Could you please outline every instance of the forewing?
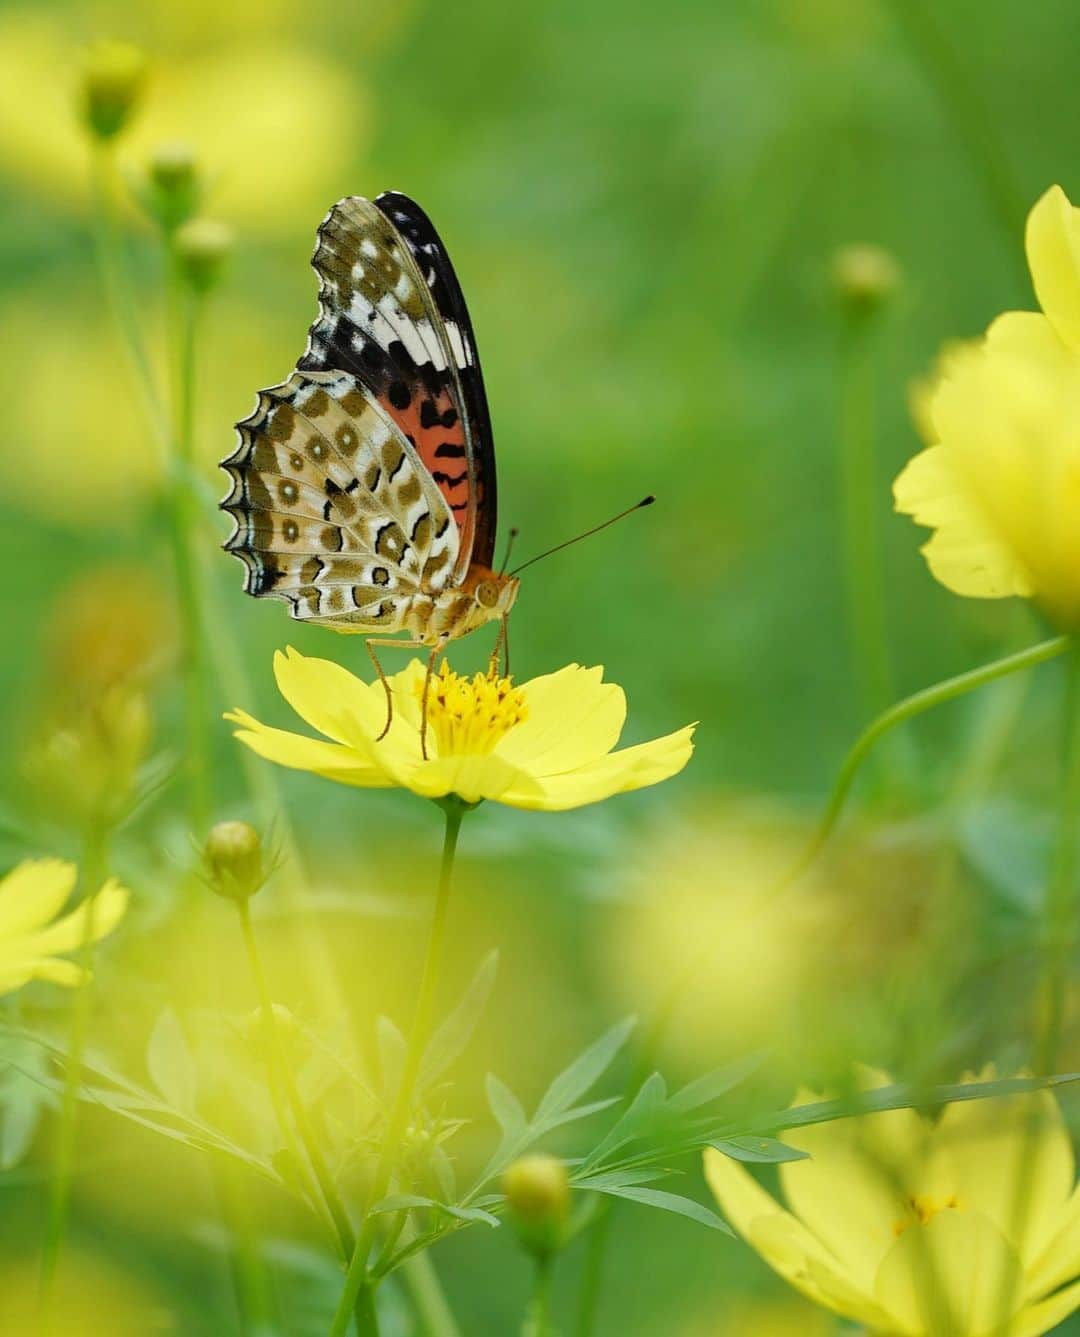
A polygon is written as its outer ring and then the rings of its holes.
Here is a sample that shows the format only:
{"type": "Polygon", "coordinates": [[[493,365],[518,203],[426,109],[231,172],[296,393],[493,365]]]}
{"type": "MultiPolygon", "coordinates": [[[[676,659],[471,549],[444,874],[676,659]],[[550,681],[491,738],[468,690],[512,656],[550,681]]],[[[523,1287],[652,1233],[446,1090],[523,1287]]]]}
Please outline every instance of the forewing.
{"type": "Polygon", "coordinates": [[[497,519],[497,485],[493,433],[476,341],[464,296],[447,250],[429,217],[415,201],[400,192],[390,191],[378,195],[374,204],[390,219],[412,254],[446,330],[454,354],[463,405],[467,456],[472,471],[477,513],[472,560],[490,568],[493,562],[497,519]]]}
{"type": "Polygon", "coordinates": [[[476,396],[467,397],[461,373],[476,360],[470,333],[467,347],[463,327],[454,319],[448,325],[411,245],[384,211],[358,196],[340,200],[320,226],[313,264],[320,278],[320,315],[309,332],[308,347],[298,367],[311,371],[347,371],[367,386],[415,450],[444,497],[460,532],[454,578],[459,581],[474,559],[490,564],[495,519],[488,509],[488,495],[494,503],[494,476],[482,478],[472,406],[476,396]]]}
{"type": "Polygon", "coordinates": [[[255,412],[237,426],[241,443],[224,464],[234,486],[222,505],[237,525],[225,546],[245,562],[248,593],[288,600],[294,617],[357,630],[399,628],[407,601],[421,590],[436,592],[449,582],[458,554],[458,532],[447,503],[413,448],[367,386],[345,373],[295,373],[283,384],[260,392],[255,412]]]}

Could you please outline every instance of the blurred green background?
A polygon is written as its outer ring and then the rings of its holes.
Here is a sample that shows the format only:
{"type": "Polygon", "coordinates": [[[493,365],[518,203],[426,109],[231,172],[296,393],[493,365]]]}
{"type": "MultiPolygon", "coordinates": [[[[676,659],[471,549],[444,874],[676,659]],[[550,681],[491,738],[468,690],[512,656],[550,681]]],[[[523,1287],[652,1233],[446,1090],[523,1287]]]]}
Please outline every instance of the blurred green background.
{"type": "MultiPolygon", "coordinates": [[[[863,715],[848,638],[837,437],[845,320],[830,277],[836,250],[857,241],[886,246],[904,273],[900,291],[865,339],[876,385],[877,509],[884,535],[883,585],[897,691],[908,692],[1036,636],[1013,606],[959,601],[932,582],[918,554],[919,532],[891,513],[889,482],[918,444],[907,397],[945,339],[976,335],[999,310],[1033,304],[1022,261],[1023,212],[1052,181],[1080,192],[1076,73],[1080,48],[1074,0],[941,2],[929,33],[901,0],[766,0],[455,5],[277,0],[7,5],[0,14],[0,349],[7,372],[0,484],[1,751],[7,786],[2,858],[76,850],[59,814],[25,780],[43,721],[102,646],[141,638],[168,655],[173,617],[162,480],[120,344],[109,330],[91,259],[85,152],[74,110],[80,48],[103,35],[138,41],[154,61],[145,106],[120,152],[131,172],[161,140],[191,141],[213,182],[206,210],[236,228],[236,255],[199,340],[198,448],[210,487],[258,388],[282,380],[301,351],[316,299],[309,259],[316,224],[339,195],[404,189],[428,209],[450,249],[474,316],[498,445],[502,524],[520,526],[523,557],[654,491],[657,507],[529,572],[512,623],[515,673],[526,678],[573,660],[602,665],[630,697],[630,743],[700,719],[698,752],[686,774],[663,788],[557,818],[483,808],[466,828],[446,996],[458,991],[488,947],[502,946],[502,978],[459,1099],[476,1118],[461,1155],[485,1137],[479,1079],[490,1066],[529,1096],[593,1035],[626,1010],[646,1011],[701,935],[715,932],[719,957],[673,1037],[666,1065],[684,1076],[767,1042],[782,1055],[780,1083],[820,1082],[848,1058],[953,1076],[968,1064],[1016,1059],[1053,749],[1054,673],[1043,670],[1025,695],[956,705],[913,731],[898,784],[865,787],[861,820],[800,904],[732,932],[747,894],[798,843],[863,715]],[[971,792],[945,807],[955,775],[996,707],[1002,743],[971,792]],[[54,843],[29,848],[27,823],[54,843]]],[[[326,911],[320,918],[356,1016],[407,1019],[439,829],[437,814],[405,795],[366,795],[290,774],[279,777],[285,808],[326,911]]],[[[92,1276],[132,1290],[132,1332],[232,1333],[227,1279],[192,1156],[91,1116],[82,1146],[101,1140],[103,1166],[80,1175],[75,1236],[92,1276]]],[[[616,1217],[603,1334],[811,1333],[817,1316],[782,1292],[747,1248],[683,1222],[629,1207],[616,1217]]],[[[137,1014],[143,1039],[160,1004],[251,1006],[223,913],[202,907],[184,944],[171,938],[187,841],[179,795],[169,790],[123,833],[116,864],[140,903],[127,942],[126,994],[102,1006],[137,1014]]],[[[207,504],[205,569],[220,615],[212,633],[240,650],[245,674],[213,700],[291,725],[272,683],[271,653],[287,643],[367,672],[361,643],[289,623],[284,605],[244,598],[239,565],[215,548],[229,527],[207,504]]],[[[528,1274],[508,1235],[467,1231],[435,1257],[466,1333],[508,1333],[519,1318],[528,1274]]],[[[0,1180],[0,1279],[31,1276],[46,1140],[0,1180]]],[[[319,1012],[273,900],[265,914],[276,993],[300,1011],[319,1012]]],[[[252,815],[236,745],[216,728],[215,815],[252,815]]],[[[131,214],[131,247],[147,329],[161,326],[161,273],[148,230],[131,214]]],[[[180,695],[168,670],[153,685],[155,747],[179,751],[180,695]]],[[[454,647],[455,667],[481,665],[488,640],[454,647]]],[[[559,1276],[560,1303],[570,1304],[578,1257],[559,1276]]]]}

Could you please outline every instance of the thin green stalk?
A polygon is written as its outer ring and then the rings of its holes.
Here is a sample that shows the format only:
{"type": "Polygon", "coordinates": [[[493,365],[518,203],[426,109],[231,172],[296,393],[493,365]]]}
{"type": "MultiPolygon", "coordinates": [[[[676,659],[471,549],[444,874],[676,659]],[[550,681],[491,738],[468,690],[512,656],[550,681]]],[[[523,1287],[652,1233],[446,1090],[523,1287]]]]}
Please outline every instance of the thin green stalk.
{"type": "Polygon", "coordinates": [[[240,923],[259,1000],[269,1072],[269,1087],[277,1118],[298,1166],[304,1166],[304,1159],[296,1142],[289,1116],[290,1112],[315,1178],[314,1190],[309,1186],[313,1199],[324,1204],[336,1234],[343,1261],[351,1259],[354,1247],[354,1234],[346,1211],[334,1184],[318,1142],[282,1051],[272,1000],[257,944],[248,900],[237,901],[240,923]]]}
{"type": "MultiPolygon", "coordinates": [[[[763,893],[762,901],[770,901],[791,887],[813,863],[834,830],[859,769],[878,741],[897,726],[937,706],[942,705],[984,685],[1055,658],[1071,647],[1069,637],[1053,638],[917,692],[884,711],[860,735],[842,763],[820,821],[803,853],[788,872],[763,893]]],[[[605,1256],[610,1232],[610,1205],[605,1203],[590,1231],[579,1293],[575,1337],[590,1337],[594,1331],[605,1256]]],[[[626,1090],[626,1099],[630,1099],[653,1067],[670,1020],[688,984],[696,976],[709,949],[704,947],[701,955],[694,957],[672,983],[647,1034],[626,1090]]],[[[1080,745],[1073,762],[1080,771],[1080,745]]],[[[1072,810],[1080,813],[1080,796],[1072,810]]],[[[1080,787],[1080,775],[1073,780],[1080,787]]]]}
{"type": "Polygon", "coordinates": [[[236,1301],[242,1337],[269,1337],[278,1330],[271,1287],[260,1255],[247,1201],[237,1178],[237,1168],[222,1158],[212,1162],[213,1180],[220,1211],[229,1236],[229,1269],[236,1301]]]}
{"type": "Polygon", "coordinates": [[[188,821],[196,836],[208,827],[211,807],[208,723],[210,698],[205,647],[205,633],[197,545],[195,498],[190,481],[194,464],[195,355],[201,299],[181,280],[174,258],[170,255],[169,345],[173,370],[173,455],[168,494],[181,631],[181,654],[185,704],[185,748],[184,763],[187,785],[188,821]]]}
{"type": "Polygon", "coordinates": [[[599,1214],[589,1230],[579,1290],[575,1329],[576,1337],[590,1337],[595,1329],[603,1280],[604,1265],[612,1226],[612,1205],[605,1200],[599,1207],[599,1214]]]}
{"type": "Polygon", "coordinates": [[[1044,999],[1036,1051],[1036,1072],[1053,1072],[1057,1062],[1063,1022],[1069,966],[1076,938],[1077,898],[1077,872],[1080,861],[1080,643],[1072,640],[1066,667],[1061,729],[1062,753],[1058,794],[1057,834],[1045,901],[1045,960],[1043,984],[1044,999]]]}
{"type": "Polygon", "coordinates": [[[360,1337],[378,1337],[378,1323],[374,1302],[374,1286],[368,1274],[368,1257],[375,1237],[378,1219],[371,1210],[387,1193],[406,1129],[419,1068],[431,1029],[436,991],[441,970],[450,889],[460,827],[466,808],[458,801],[444,803],[445,829],[437,893],[419,991],[398,1091],[384,1134],[358,1237],[329,1337],[343,1337],[355,1310],[360,1337]]]}
{"type": "Polygon", "coordinates": [[[782,879],[777,888],[781,889],[791,884],[811,865],[835,828],[852,785],[863,762],[879,740],[897,726],[935,707],[949,702],[977,688],[1013,673],[1042,664],[1062,654],[1069,647],[1069,638],[1063,636],[1051,639],[951,678],[915,693],[886,710],[866,728],[849,751],[840,768],[819,824],[806,849],[794,866],[782,879]]]}
{"type": "Polygon", "coordinates": [[[994,214],[1008,238],[1010,254],[1022,264],[1021,252],[1015,243],[1023,234],[1027,203],[1006,156],[1000,136],[995,134],[989,108],[964,62],[940,25],[934,12],[924,0],[888,0],[889,6],[927,80],[938,96],[959,140],[965,149],[994,214]]]}
{"type": "Polygon", "coordinates": [[[45,1237],[40,1266],[39,1318],[41,1332],[50,1332],[55,1291],[55,1276],[69,1221],[72,1178],[76,1152],[78,1101],[83,1056],[89,1031],[92,1006],[92,975],[94,939],[93,899],[105,881],[108,865],[108,832],[104,822],[92,821],[85,834],[82,865],[83,904],[87,907],[85,926],[78,961],[87,975],[75,990],[70,1009],[65,1077],[59,1121],[57,1126],[45,1237]]]}
{"type": "MultiPolygon", "coordinates": [[[[1061,758],[1059,771],[1057,828],[1044,901],[1044,967],[1039,983],[1034,1050],[1036,1073],[1050,1073],[1056,1068],[1064,1018],[1069,969],[1076,938],[1077,897],[1077,873],[1080,862],[1080,641],[1069,637],[1061,711],[1061,758]]],[[[1010,1238],[1022,1241],[1030,1228],[1034,1184],[1039,1181],[1045,1149],[1042,1133],[1043,1110],[1040,1102],[1029,1101],[1010,1212],[1010,1238]]],[[[1018,1299],[1012,1279],[1003,1275],[995,1307],[999,1333],[1006,1333],[1018,1299]]]]}
{"type": "MultiPolygon", "coordinates": [[[[878,311],[854,310],[846,312],[839,353],[838,384],[838,424],[848,622],[857,693],[863,719],[872,719],[895,698],[886,611],[883,550],[879,508],[876,372],[878,311]]],[[[893,735],[882,759],[882,774],[895,780],[912,775],[915,763],[904,735],[893,735]]]]}
{"type": "Polygon", "coordinates": [[[428,1337],[461,1337],[461,1332],[452,1313],[428,1252],[421,1252],[407,1259],[401,1267],[402,1278],[412,1300],[413,1305],[428,1337]]]}
{"type": "Polygon", "coordinates": [[[548,1252],[537,1257],[534,1276],[534,1283],[529,1305],[522,1328],[522,1337],[551,1337],[551,1295],[554,1264],[554,1256],[548,1252]]]}
{"type": "Polygon", "coordinates": [[[874,314],[852,315],[846,322],[841,341],[839,377],[839,435],[848,613],[858,689],[865,717],[874,717],[893,697],[883,587],[883,560],[878,508],[876,417],[874,373],[874,314]]]}
{"type": "Polygon", "coordinates": [[[161,451],[165,453],[170,434],[162,402],[139,321],[137,305],[116,225],[114,204],[116,166],[111,142],[95,141],[91,163],[95,257],[111,314],[119,330],[148,423],[161,451]]]}

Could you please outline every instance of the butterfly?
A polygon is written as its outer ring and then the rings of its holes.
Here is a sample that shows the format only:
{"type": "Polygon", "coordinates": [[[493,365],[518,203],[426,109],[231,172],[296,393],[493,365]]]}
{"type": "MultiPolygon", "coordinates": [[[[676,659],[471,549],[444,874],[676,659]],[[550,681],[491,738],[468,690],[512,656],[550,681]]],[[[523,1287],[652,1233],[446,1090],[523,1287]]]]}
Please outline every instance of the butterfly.
{"type": "Polygon", "coordinates": [[[505,644],[506,619],[518,593],[518,579],[493,570],[497,512],[496,455],[472,322],[446,249],[421,206],[399,192],[385,192],[372,201],[350,196],[336,203],[319,227],[312,264],[319,278],[319,311],[296,369],[282,384],[260,391],[254,412],[237,424],[240,444],[222,464],[233,484],[221,507],[236,523],[224,546],[246,566],[245,589],[250,595],[286,600],[293,618],[367,636],[370,656],[387,693],[387,732],[394,704],[375,647],[419,645],[429,646],[428,679],[445,644],[497,619],[505,644]]]}

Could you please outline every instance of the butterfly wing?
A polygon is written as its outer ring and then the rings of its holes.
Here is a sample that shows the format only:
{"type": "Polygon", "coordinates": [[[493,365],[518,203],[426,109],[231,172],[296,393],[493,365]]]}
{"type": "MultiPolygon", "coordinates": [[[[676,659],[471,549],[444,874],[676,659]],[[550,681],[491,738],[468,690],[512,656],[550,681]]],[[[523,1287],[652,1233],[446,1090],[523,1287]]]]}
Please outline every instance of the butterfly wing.
{"type": "Polygon", "coordinates": [[[298,370],[283,384],[261,392],[254,412],[237,426],[241,443],[224,464],[234,483],[221,507],[234,518],[237,527],[225,546],[247,566],[246,590],[252,594],[288,600],[293,616],[347,630],[400,629],[411,598],[423,591],[439,591],[449,583],[459,555],[459,532],[445,497],[411,445],[369,386],[345,372],[304,373],[298,370]]]}
{"type": "Polygon", "coordinates": [[[374,204],[390,219],[413,255],[448,334],[455,356],[464,413],[466,455],[472,477],[470,486],[476,497],[476,523],[472,560],[488,568],[493,564],[497,518],[497,490],[494,442],[486,394],[473,328],[461,287],[447,251],[429,217],[417,203],[401,192],[387,191],[377,197],[374,204]]]}
{"type": "Polygon", "coordinates": [[[405,196],[381,195],[378,204],[353,196],[336,204],[320,227],[313,263],[320,280],[320,310],[298,368],[305,371],[345,371],[365,385],[411,444],[450,508],[460,534],[453,581],[460,582],[472,562],[491,565],[495,538],[496,481],[490,426],[472,331],[460,289],[446,253],[425,214],[405,196]]]}

